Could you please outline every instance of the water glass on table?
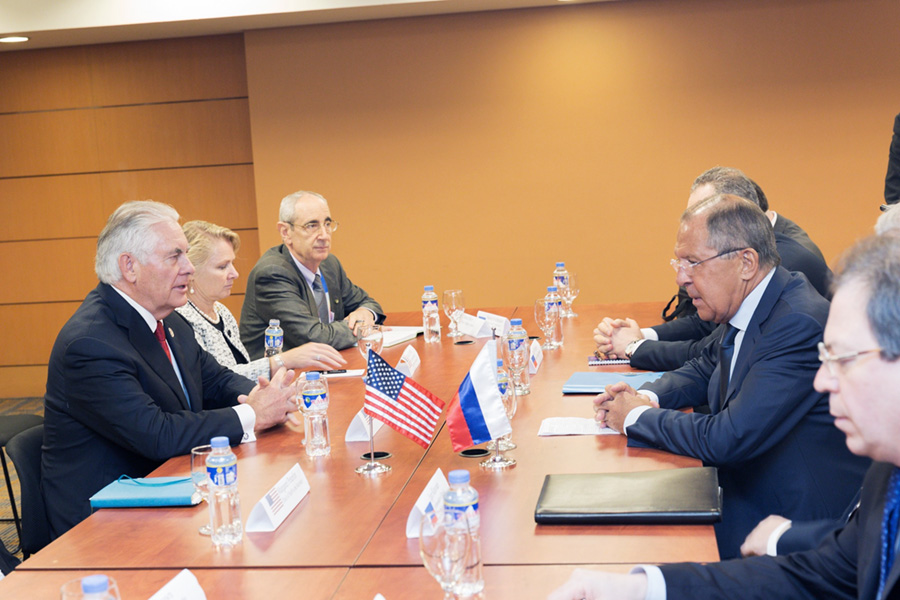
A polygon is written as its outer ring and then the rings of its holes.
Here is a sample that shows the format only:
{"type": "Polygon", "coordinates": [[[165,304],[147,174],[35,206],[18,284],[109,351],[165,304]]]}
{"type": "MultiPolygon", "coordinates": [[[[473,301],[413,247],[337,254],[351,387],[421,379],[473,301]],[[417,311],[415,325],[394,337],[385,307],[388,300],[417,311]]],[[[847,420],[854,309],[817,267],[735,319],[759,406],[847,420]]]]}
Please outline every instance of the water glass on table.
{"type": "MultiPolygon", "coordinates": [[[[206,460],[209,455],[212,451],[211,445],[207,444],[192,448],[191,453],[191,478],[195,489],[195,493],[199,494],[201,500],[208,502],[208,497],[210,480],[207,469],[206,460]]],[[[209,522],[199,527],[199,533],[207,536],[211,534],[211,530],[209,522]]]]}
{"type": "Polygon", "coordinates": [[[463,335],[459,330],[458,321],[465,309],[465,302],[462,290],[445,290],[443,294],[443,309],[450,321],[450,331],[447,337],[459,337],[463,335]]]}
{"type": "Polygon", "coordinates": [[[426,569],[440,585],[444,593],[443,600],[453,600],[455,597],[453,589],[465,570],[470,541],[467,528],[463,534],[459,527],[459,519],[454,527],[449,527],[445,524],[443,511],[430,508],[425,511],[420,526],[419,545],[420,555],[426,569]]]}

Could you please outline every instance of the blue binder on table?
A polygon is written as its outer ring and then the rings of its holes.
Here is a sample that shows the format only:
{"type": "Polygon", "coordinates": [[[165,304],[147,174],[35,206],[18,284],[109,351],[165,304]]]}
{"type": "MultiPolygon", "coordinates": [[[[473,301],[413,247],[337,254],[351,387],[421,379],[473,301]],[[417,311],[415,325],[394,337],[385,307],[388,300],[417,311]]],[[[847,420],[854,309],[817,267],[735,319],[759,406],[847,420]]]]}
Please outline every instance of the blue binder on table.
{"type": "Polygon", "coordinates": [[[199,494],[195,494],[195,489],[190,477],[163,477],[131,478],[124,475],[99,491],[90,498],[91,508],[179,506],[191,506],[199,503],[200,499],[199,494]]]}
{"type": "Polygon", "coordinates": [[[608,385],[623,381],[627,383],[636,389],[645,383],[652,382],[662,376],[665,372],[653,372],[625,373],[593,371],[589,372],[576,372],[567,380],[562,389],[563,394],[598,394],[604,391],[604,388],[608,385]]]}

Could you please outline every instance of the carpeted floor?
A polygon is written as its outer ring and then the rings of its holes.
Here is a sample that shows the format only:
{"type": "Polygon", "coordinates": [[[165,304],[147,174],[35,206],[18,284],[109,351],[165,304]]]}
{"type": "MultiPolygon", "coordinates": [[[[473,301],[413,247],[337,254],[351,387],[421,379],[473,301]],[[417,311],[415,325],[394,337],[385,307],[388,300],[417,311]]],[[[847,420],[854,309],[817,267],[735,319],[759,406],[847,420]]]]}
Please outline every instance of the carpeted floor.
{"type": "MultiPolygon", "coordinates": [[[[13,520],[11,508],[5,484],[0,478],[0,539],[6,547],[11,551],[18,548],[19,541],[13,520]]],[[[0,415],[27,414],[43,415],[43,398],[17,398],[13,399],[0,399],[0,415]]],[[[17,507],[21,507],[19,495],[18,479],[11,461],[6,456],[6,461],[10,472],[10,476],[16,496],[17,507]]],[[[21,559],[22,557],[20,550],[17,555],[21,559]]]]}

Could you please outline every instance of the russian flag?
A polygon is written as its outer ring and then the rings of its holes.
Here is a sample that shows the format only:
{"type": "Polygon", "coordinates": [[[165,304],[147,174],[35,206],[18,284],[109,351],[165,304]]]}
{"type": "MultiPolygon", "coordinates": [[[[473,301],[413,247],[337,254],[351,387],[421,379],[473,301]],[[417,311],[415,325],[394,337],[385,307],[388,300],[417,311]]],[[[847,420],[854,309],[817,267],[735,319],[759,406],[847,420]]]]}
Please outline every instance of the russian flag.
{"type": "Polygon", "coordinates": [[[511,432],[511,426],[506,414],[497,380],[496,341],[490,340],[483,347],[476,358],[453,400],[446,419],[454,451],[457,452],[481,443],[496,439],[511,432]]]}

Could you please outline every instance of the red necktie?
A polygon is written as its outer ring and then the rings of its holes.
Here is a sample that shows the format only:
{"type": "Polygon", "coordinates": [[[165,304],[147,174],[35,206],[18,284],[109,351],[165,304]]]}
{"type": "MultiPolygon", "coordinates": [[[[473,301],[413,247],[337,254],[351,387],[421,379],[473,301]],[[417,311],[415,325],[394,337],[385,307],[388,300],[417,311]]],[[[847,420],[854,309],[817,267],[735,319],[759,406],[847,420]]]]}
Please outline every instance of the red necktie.
{"type": "Polygon", "coordinates": [[[170,362],[172,361],[171,356],[166,340],[162,321],[157,321],[157,326],[155,331],[155,335],[170,362]]]}

